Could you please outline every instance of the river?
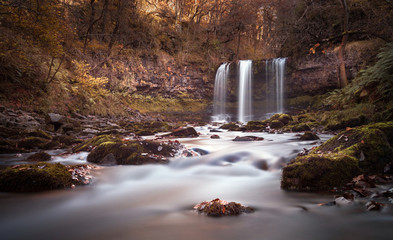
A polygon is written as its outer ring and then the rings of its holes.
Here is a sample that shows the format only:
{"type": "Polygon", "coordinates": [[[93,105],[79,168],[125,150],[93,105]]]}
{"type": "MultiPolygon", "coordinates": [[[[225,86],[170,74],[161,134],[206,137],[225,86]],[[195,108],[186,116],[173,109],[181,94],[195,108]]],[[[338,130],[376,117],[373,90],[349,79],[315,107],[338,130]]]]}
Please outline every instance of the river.
{"type": "MultiPolygon", "coordinates": [[[[333,194],[287,192],[280,189],[281,166],[304,148],[309,148],[332,136],[320,135],[322,141],[299,141],[293,133],[276,134],[228,132],[210,133],[208,127],[198,127],[201,137],[193,139],[179,139],[187,148],[198,148],[208,151],[207,155],[191,157],[174,157],[168,165],[123,166],[105,167],[93,171],[95,179],[91,185],[71,189],[29,194],[20,194],[0,193],[0,239],[104,239],[160,239],[164,240],[183,239],[229,239],[265,239],[269,240],[300,239],[310,240],[319,239],[393,239],[393,216],[391,206],[380,212],[364,212],[364,203],[345,206],[322,207],[317,204],[333,201],[333,194]],[[215,198],[238,202],[257,210],[253,213],[232,217],[212,218],[199,214],[191,209],[197,203],[215,198]],[[250,142],[232,142],[233,137],[251,135],[266,138],[262,141],[250,142]],[[260,170],[263,161],[268,165],[268,171],[260,170]],[[210,139],[211,134],[218,134],[221,139],[210,139]]],[[[56,157],[53,161],[82,163],[86,161],[86,152],[65,158],[56,157]]]]}

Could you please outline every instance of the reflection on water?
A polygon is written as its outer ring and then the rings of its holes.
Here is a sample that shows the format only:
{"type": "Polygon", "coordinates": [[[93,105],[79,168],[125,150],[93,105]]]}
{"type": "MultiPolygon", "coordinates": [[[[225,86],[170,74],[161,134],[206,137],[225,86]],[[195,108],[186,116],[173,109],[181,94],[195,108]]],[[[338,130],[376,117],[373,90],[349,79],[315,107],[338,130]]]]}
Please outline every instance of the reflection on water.
{"type": "MultiPolygon", "coordinates": [[[[304,193],[293,193],[280,190],[280,166],[304,148],[312,147],[313,142],[298,142],[294,134],[271,135],[263,133],[252,134],[266,139],[259,142],[236,142],[230,141],[236,136],[251,135],[237,132],[211,133],[220,135],[221,139],[211,139],[207,128],[200,128],[201,136],[197,139],[186,139],[180,140],[189,148],[198,148],[208,151],[207,155],[187,158],[183,157],[172,159],[170,165],[120,166],[102,168],[95,171],[96,181],[92,185],[69,190],[31,194],[0,194],[0,239],[237,239],[391,239],[393,235],[392,225],[393,218],[391,213],[367,213],[355,206],[341,207],[318,207],[318,203],[331,201],[333,196],[304,193]],[[193,205],[205,200],[211,200],[218,197],[230,201],[235,201],[256,208],[257,212],[236,217],[220,218],[208,218],[191,211],[193,205]],[[262,160],[266,161],[269,171],[260,170],[255,163],[262,160]]],[[[80,159],[81,156],[70,156],[71,159],[80,159]]],[[[330,136],[321,136],[325,140],[330,136]]]]}

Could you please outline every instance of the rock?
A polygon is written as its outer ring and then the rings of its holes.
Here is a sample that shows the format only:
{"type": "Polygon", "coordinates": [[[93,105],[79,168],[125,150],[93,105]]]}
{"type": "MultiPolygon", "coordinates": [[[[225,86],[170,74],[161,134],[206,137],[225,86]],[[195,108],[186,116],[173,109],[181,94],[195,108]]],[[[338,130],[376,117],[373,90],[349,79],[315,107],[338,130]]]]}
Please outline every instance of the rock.
{"type": "Polygon", "coordinates": [[[18,142],[18,147],[26,149],[39,149],[43,147],[46,144],[50,142],[48,139],[46,139],[38,137],[28,137],[23,139],[18,142]]]}
{"type": "Polygon", "coordinates": [[[371,174],[378,173],[383,173],[386,165],[390,163],[392,159],[393,151],[385,134],[373,125],[371,126],[365,126],[349,129],[337,135],[324,143],[320,146],[311,150],[309,154],[305,156],[299,156],[283,168],[283,172],[281,186],[286,189],[305,191],[329,190],[335,187],[341,187],[355,177],[362,173],[371,174]]]}
{"type": "Polygon", "coordinates": [[[296,157],[296,159],[283,168],[281,183],[281,187],[288,190],[307,191],[329,190],[335,187],[343,186],[355,176],[361,172],[356,158],[339,154],[308,154],[310,155],[296,157]]]}
{"type": "Polygon", "coordinates": [[[187,128],[183,128],[175,130],[169,134],[163,136],[177,137],[180,138],[184,137],[185,138],[193,137],[197,137],[199,136],[195,129],[193,127],[189,127],[187,128]]]}
{"type": "Polygon", "coordinates": [[[292,132],[300,132],[309,131],[311,130],[309,126],[306,124],[300,124],[293,126],[291,129],[292,132]]]}
{"type": "Polygon", "coordinates": [[[367,202],[365,206],[366,206],[368,212],[369,211],[378,211],[382,210],[385,205],[386,204],[379,203],[374,201],[371,201],[367,202]]]}
{"type": "Polygon", "coordinates": [[[287,125],[289,122],[293,121],[293,119],[290,115],[286,114],[282,114],[276,113],[278,114],[275,114],[269,119],[273,120],[277,120],[283,123],[283,125],[287,125]]]}
{"type": "Polygon", "coordinates": [[[51,155],[47,154],[49,153],[43,152],[39,152],[37,153],[36,153],[27,158],[27,161],[33,161],[37,162],[44,161],[50,161],[51,159],[51,155]]]}
{"type": "Polygon", "coordinates": [[[255,167],[262,170],[267,171],[268,169],[268,165],[266,160],[259,160],[261,161],[256,161],[254,164],[255,167]]]}
{"type": "Polygon", "coordinates": [[[92,150],[95,147],[103,143],[108,143],[106,142],[113,143],[121,143],[122,141],[119,137],[111,135],[99,135],[101,136],[97,136],[85,141],[78,145],[72,148],[73,152],[88,151],[92,150]]]}
{"type": "Polygon", "coordinates": [[[240,126],[235,123],[226,123],[228,124],[224,124],[219,128],[224,129],[226,129],[230,131],[240,131],[241,127],[240,129],[240,126]]]}
{"type": "Polygon", "coordinates": [[[265,130],[268,124],[268,121],[264,120],[265,121],[251,121],[247,122],[246,126],[245,126],[248,132],[249,131],[261,131],[261,132],[265,130]]]}
{"type": "Polygon", "coordinates": [[[223,132],[221,130],[215,129],[211,129],[210,132],[223,132]]]}
{"type": "Polygon", "coordinates": [[[45,118],[46,123],[54,126],[54,130],[57,131],[64,123],[64,117],[62,115],[54,113],[48,113],[46,117],[45,118]]]}
{"type": "Polygon", "coordinates": [[[261,141],[265,139],[263,137],[249,136],[245,136],[239,137],[241,136],[236,136],[234,140],[233,138],[233,141],[261,141]]]}
{"type": "Polygon", "coordinates": [[[52,138],[52,136],[48,133],[42,130],[38,129],[33,129],[31,130],[25,130],[25,132],[24,132],[27,136],[34,137],[38,137],[51,140],[52,138]]]}
{"type": "Polygon", "coordinates": [[[309,131],[306,131],[300,138],[301,141],[305,141],[316,140],[320,139],[317,135],[309,131]]]}
{"type": "Polygon", "coordinates": [[[57,164],[45,163],[36,163],[38,164],[21,165],[13,167],[10,167],[1,171],[0,172],[0,192],[34,192],[41,191],[71,187],[72,183],[72,178],[71,174],[66,167],[58,163],[57,164]]]}
{"type": "Polygon", "coordinates": [[[191,150],[197,153],[201,156],[209,154],[209,152],[203,149],[199,148],[192,148],[191,150]]]}
{"type": "Polygon", "coordinates": [[[200,213],[207,214],[205,215],[213,217],[230,216],[234,216],[239,215],[242,213],[250,213],[254,212],[254,209],[247,207],[244,206],[239,203],[233,202],[228,202],[217,198],[211,201],[206,201],[198,204],[194,206],[194,209],[200,213]]]}
{"type": "Polygon", "coordinates": [[[0,137],[5,138],[7,138],[20,135],[20,131],[17,129],[13,128],[9,128],[2,126],[0,126],[0,137]]]}
{"type": "Polygon", "coordinates": [[[220,136],[218,135],[213,135],[209,138],[214,139],[220,139],[220,136]]]}
{"type": "Polygon", "coordinates": [[[281,121],[277,120],[273,120],[272,122],[271,120],[270,127],[270,128],[275,129],[279,129],[283,127],[284,125],[281,121]]]}
{"type": "Polygon", "coordinates": [[[159,142],[147,141],[131,141],[124,143],[108,142],[104,142],[99,145],[91,151],[87,158],[87,161],[98,164],[105,165],[111,164],[128,165],[156,164],[157,163],[163,164],[164,163],[168,163],[168,160],[164,157],[172,156],[174,148],[172,145],[164,144],[159,142]]]}

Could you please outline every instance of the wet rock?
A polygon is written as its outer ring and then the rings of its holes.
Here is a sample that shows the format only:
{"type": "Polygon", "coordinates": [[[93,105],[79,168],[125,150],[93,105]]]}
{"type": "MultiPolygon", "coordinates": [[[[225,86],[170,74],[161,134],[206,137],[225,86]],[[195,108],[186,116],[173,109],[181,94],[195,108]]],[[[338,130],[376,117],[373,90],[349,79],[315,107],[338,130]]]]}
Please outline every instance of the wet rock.
{"type": "Polygon", "coordinates": [[[255,167],[262,170],[267,171],[268,169],[268,165],[266,160],[259,160],[261,161],[256,161],[254,164],[255,167]]]}
{"type": "Polygon", "coordinates": [[[365,204],[367,211],[379,211],[383,209],[385,205],[386,204],[379,203],[374,201],[370,201],[365,204]]]}
{"type": "Polygon", "coordinates": [[[33,161],[37,162],[44,161],[50,161],[51,159],[51,155],[47,154],[49,153],[43,152],[39,152],[37,153],[36,153],[27,158],[27,161],[33,161]]]}
{"type": "Polygon", "coordinates": [[[195,129],[193,127],[189,127],[187,128],[183,128],[174,130],[174,131],[169,134],[163,135],[166,137],[173,137],[182,138],[197,137],[199,136],[195,129]]]}
{"type": "Polygon", "coordinates": [[[52,138],[52,136],[48,133],[42,130],[38,129],[33,129],[31,130],[25,130],[24,134],[31,137],[38,137],[40,138],[47,139],[51,140],[52,138]]]}
{"type": "Polygon", "coordinates": [[[344,155],[336,154],[310,154],[305,156],[300,156],[283,168],[283,172],[281,182],[281,187],[288,190],[307,191],[329,190],[334,187],[343,186],[355,176],[361,172],[356,158],[344,155]]]}
{"type": "Polygon", "coordinates": [[[236,136],[234,140],[233,138],[233,141],[261,141],[265,139],[263,137],[249,136],[236,136]]]}
{"type": "Polygon", "coordinates": [[[64,117],[62,115],[54,113],[48,113],[46,117],[45,118],[46,123],[54,126],[54,130],[57,131],[64,123],[64,117]]]}
{"type": "Polygon", "coordinates": [[[88,156],[87,161],[103,165],[110,165],[114,164],[125,165],[160,164],[164,164],[170,162],[165,158],[173,155],[173,151],[175,148],[171,145],[158,142],[148,141],[131,141],[122,143],[110,142],[106,142],[102,143],[92,150],[88,156]]]}
{"type": "Polygon", "coordinates": [[[209,138],[214,139],[220,139],[220,136],[218,135],[213,135],[209,138]]]}
{"type": "Polygon", "coordinates": [[[290,115],[286,114],[281,114],[277,113],[279,114],[275,114],[269,119],[273,120],[277,120],[283,123],[283,125],[287,125],[289,122],[293,121],[293,119],[290,115]]]}
{"type": "Polygon", "coordinates": [[[20,130],[18,129],[13,128],[9,128],[2,126],[0,126],[0,137],[5,138],[7,138],[20,135],[20,130]]]}
{"type": "Polygon", "coordinates": [[[285,124],[278,120],[273,120],[272,122],[271,120],[270,127],[270,128],[275,129],[279,129],[283,127],[284,125],[285,124]]]}
{"type": "Polygon", "coordinates": [[[247,122],[246,126],[244,127],[248,130],[246,131],[259,131],[261,132],[265,130],[268,125],[268,121],[264,120],[265,121],[251,121],[247,122]]]}
{"type": "MultiPolygon", "coordinates": [[[[371,174],[378,173],[383,173],[385,166],[391,162],[393,151],[384,132],[372,125],[373,126],[364,126],[347,130],[337,135],[313,150],[307,156],[299,156],[283,168],[282,185],[283,189],[288,189],[305,191],[316,190],[327,190],[336,187],[342,187],[345,182],[349,182],[353,178],[361,173],[371,174]]],[[[363,189],[364,185],[356,188],[363,189]]]]}
{"type": "Polygon", "coordinates": [[[293,126],[291,129],[292,132],[300,132],[309,131],[311,130],[309,126],[306,124],[300,124],[293,126]]]}
{"type": "Polygon", "coordinates": [[[45,163],[38,163],[36,164],[20,165],[8,168],[0,171],[0,192],[33,192],[64,188],[71,187],[72,183],[72,178],[71,174],[66,167],[58,163],[57,164],[45,163]]]}
{"type": "Polygon", "coordinates": [[[317,135],[309,131],[306,131],[300,138],[301,141],[307,141],[316,140],[320,139],[317,135]]]}
{"type": "Polygon", "coordinates": [[[85,141],[78,145],[72,148],[73,152],[88,151],[92,150],[95,147],[103,143],[121,143],[122,141],[119,137],[112,135],[99,135],[101,136],[97,136],[85,141]]]}
{"type": "Polygon", "coordinates": [[[224,129],[226,129],[230,131],[239,131],[241,130],[240,126],[235,123],[226,123],[228,124],[224,124],[219,128],[224,129]]]}
{"type": "Polygon", "coordinates": [[[223,132],[221,130],[215,129],[211,129],[210,132],[214,132],[218,133],[219,132],[223,132]]]}
{"type": "Polygon", "coordinates": [[[200,213],[206,214],[208,216],[215,217],[230,216],[234,216],[239,215],[243,213],[250,213],[254,212],[254,209],[247,207],[244,206],[239,203],[233,202],[228,202],[217,198],[211,201],[206,201],[198,204],[194,206],[194,209],[200,213]]]}
{"type": "Polygon", "coordinates": [[[74,185],[86,185],[91,183],[93,178],[90,172],[91,169],[96,169],[100,167],[98,167],[93,165],[85,164],[83,165],[78,165],[70,166],[69,165],[68,170],[71,174],[72,180],[74,185]]]}
{"type": "Polygon", "coordinates": [[[209,154],[209,152],[203,149],[199,148],[192,148],[191,150],[197,153],[201,156],[209,154]]]}

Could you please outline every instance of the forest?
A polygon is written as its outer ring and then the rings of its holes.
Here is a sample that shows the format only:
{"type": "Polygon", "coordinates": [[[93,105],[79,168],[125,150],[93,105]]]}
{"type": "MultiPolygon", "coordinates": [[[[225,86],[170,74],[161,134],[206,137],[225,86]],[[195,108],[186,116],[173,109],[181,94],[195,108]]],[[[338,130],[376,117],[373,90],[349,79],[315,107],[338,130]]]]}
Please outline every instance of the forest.
{"type": "Polygon", "coordinates": [[[0,213],[0,233],[2,239],[186,239],[350,239],[392,239],[393,202],[393,1],[385,0],[0,0],[0,213]]]}

